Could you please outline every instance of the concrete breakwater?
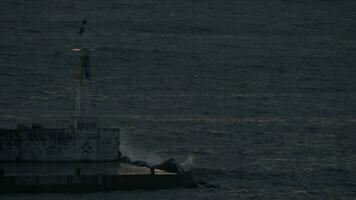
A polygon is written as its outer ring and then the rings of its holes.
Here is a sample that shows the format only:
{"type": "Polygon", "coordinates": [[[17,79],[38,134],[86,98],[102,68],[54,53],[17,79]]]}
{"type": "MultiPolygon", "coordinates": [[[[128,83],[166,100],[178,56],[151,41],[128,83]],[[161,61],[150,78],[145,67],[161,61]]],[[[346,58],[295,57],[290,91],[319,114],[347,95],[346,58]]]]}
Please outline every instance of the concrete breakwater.
{"type": "Polygon", "coordinates": [[[185,173],[179,174],[157,169],[152,169],[145,167],[137,166],[129,164],[123,164],[117,161],[112,162],[44,162],[8,163],[0,163],[1,174],[0,175],[0,193],[25,192],[86,192],[112,190],[143,189],[148,189],[167,188],[180,186],[191,187],[195,185],[192,178],[191,173],[185,173]]]}

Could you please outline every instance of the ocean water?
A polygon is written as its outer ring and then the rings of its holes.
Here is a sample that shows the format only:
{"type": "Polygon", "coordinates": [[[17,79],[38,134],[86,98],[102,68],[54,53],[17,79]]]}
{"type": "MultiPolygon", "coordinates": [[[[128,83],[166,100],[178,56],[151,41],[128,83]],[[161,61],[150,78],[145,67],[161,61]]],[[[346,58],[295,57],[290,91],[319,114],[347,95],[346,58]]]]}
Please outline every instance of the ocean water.
{"type": "Polygon", "coordinates": [[[172,157],[181,162],[190,162],[196,180],[207,182],[210,187],[200,186],[194,189],[178,189],[147,191],[143,190],[77,194],[23,194],[2,195],[0,199],[100,199],[104,200],[119,199],[354,199],[356,195],[356,8],[355,1],[311,0],[288,1],[282,0],[269,1],[255,0],[228,1],[198,0],[123,0],[89,1],[68,0],[48,1],[2,0],[0,4],[0,126],[5,127],[15,127],[17,123],[39,122],[45,127],[66,127],[69,117],[74,114],[76,84],[79,68],[79,57],[70,49],[81,47],[81,40],[78,34],[82,19],[88,20],[87,44],[96,50],[92,54],[94,95],[95,112],[100,119],[101,126],[122,128],[122,152],[134,159],[141,159],[157,163],[172,157]]]}

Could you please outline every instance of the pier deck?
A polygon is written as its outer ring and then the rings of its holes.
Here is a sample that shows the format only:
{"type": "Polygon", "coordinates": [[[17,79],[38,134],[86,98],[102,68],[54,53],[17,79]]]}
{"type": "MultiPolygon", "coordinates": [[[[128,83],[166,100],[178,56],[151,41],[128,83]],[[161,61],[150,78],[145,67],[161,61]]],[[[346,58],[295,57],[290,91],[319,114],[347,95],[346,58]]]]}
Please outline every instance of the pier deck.
{"type": "Polygon", "coordinates": [[[193,182],[190,174],[180,174],[168,172],[161,170],[155,169],[152,175],[150,168],[136,166],[128,164],[121,164],[118,162],[75,162],[61,163],[57,162],[51,163],[45,163],[28,162],[24,163],[0,163],[0,193],[25,192],[88,192],[93,191],[116,190],[149,189],[158,189],[182,186],[191,186],[193,182]]]}

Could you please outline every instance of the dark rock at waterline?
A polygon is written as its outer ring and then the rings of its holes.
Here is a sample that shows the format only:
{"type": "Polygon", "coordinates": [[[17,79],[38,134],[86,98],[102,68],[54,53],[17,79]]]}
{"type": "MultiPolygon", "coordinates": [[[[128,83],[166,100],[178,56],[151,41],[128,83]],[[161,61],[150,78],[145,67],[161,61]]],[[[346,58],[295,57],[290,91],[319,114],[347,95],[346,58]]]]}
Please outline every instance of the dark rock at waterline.
{"type": "Polygon", "coordinates": [[[145,167],[149,167],[149,166],[145,161],[141,161],[139,160],[137,161],[133,161],[131,164],[138,166],[145,167]]]}
{"type": "Polygon", "coordinates": [[[129,158],[130,157],[125,156],[121,158],[121,160],[122,162],[127,163],[138,166],[145,167],[153,168],[163,170],[168,172],[179,173],[183,173],[185,172],[183,168],[175,159],[171,158],[165,161],[160,164],[152,166],[147,163],[147,162],[139,160],[133,161],[129,158]]]}
{"type": "Polygon", "coordinates": [[[127,156],[124,156],[120,158],[120,161],[123,163],[131,164],[132,163],[131,159],[127,156]]]}
{"type": "Polygon", "coordinates": [[[184,173],[184,169],[182,167],[175,159],[171,158],[158,165],[154,166],[154,168],[164,170],[169,172],[178,173],[184,173]]]}

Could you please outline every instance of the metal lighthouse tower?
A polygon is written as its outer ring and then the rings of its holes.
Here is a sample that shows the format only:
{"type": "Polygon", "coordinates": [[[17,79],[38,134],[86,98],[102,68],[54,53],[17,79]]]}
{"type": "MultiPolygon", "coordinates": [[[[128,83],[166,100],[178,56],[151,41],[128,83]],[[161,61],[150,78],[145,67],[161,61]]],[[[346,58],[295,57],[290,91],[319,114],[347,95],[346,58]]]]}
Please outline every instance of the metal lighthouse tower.
{"type": "Polygon", "coordinates": [[[90,56],[90,52],[95,50],[86,47],[86,27],[87,21],[83,19],[81,30],[80,28],[79,34],[82,38],[82,48],[77,48],[71,49],[75,52],[80,53],[80,74],[77,86],[76,105],[75,110],[76,114],[75,119],[75,129],[90,128],[96,128],[97,120],[93,113],[92,106],[93,108],[92,101],[92,94],[91,71],[90,56]]]}

